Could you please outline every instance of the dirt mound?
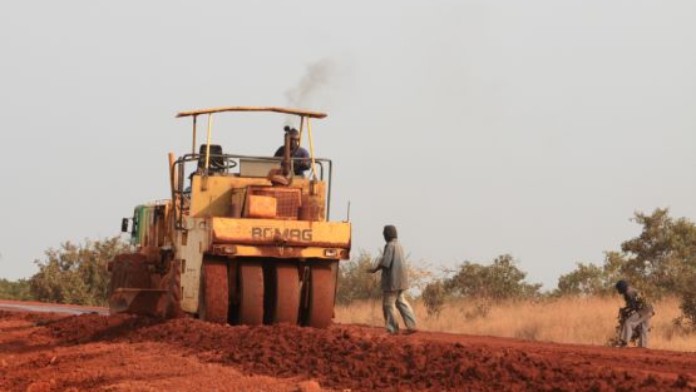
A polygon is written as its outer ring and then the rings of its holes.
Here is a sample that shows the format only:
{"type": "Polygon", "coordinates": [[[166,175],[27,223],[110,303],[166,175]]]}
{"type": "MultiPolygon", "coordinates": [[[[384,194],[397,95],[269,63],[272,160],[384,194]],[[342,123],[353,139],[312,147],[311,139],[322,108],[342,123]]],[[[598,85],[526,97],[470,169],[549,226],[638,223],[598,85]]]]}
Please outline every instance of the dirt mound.
{"type": "MultiPolygon", "coordinates": [[[[211,362],[194,352],[187,353],[180,346],[150,341],[140,342],[114,341],[114,336],[125,333],[124,329],[108,329],[117,321],[86,318],[65,319],[59,324],[54,323],[66,315],[13,313],[0,313],[0,391],[30,391],[34,392],[85,391],[125,392],[138,391],[248,391],[281,392],[316,391],[320,386],[316,381],[297,378],[281,379],[260,375],[246,375],[228,364],[211,362]],[[91,342],[77,343],[91,339],[83,339],[82,332],[92,336],[91,342]],[[106,328],[112,332],[98,334],[106,328]],[[63,338],[55,338],[51,330],[63,338]]],[[[120,325],[125,329],[135,321],[124,319],[120,325]]]]}
{"type": "Polygon", "coordinates": [[[7,319],[21,319],[32,322],[38,324],[44,324],[65,318],[65,315],[56,314],[52,313],[19,313],[11,311],[0,310],[0,320],[7,319]]]}
{"type": "Polygon", "coordinates": [[[410,336],[388,336],[377,330],[352,326],[335,326],[323,330],[286,325],[253,327],[217,325],[190,319],[160,320],[122,315],[111,316],[83,315],[52,322],[46,326],[51,335],[66,344],[106,341],[133,343],[162,342],[177,346],[208,361],[231,365],[250,374],[261,374],[276,377],[296,377],[316,380],[324,387],[358,390],[537,390],[541,391],[564,390],[602,391],[627,390],[660,391],[690,387],[691,376],[679,372],[696,366],[696,357],[681,357],[670,371],[668,362],[657,372],[650,372],[651,358],[633,358],[633,362],[643,368],[633,371],[631,361],[620,361],[625,351],[594,348],[602,353],[577,353],[571,348],[550,345],[540,346],[534,343],[512,344],[499,343],[495,345],[479,344],[454,337],[440,338],[423,333],[410,336]],[[621,366],[605,366],[615,360],[621,366]]]}
{"type": "Polygon", "coordinates": [[[70,317],[64,317],[57,322],[53,322],[47,325],[53,336],[66,343],[85,343],[93,341],[107,341],[132,334],[142,327],[162,322],[161,320],[150,318],[124,314],[119,314],[108,316],[104,316],[90,314],[70,317]]]}

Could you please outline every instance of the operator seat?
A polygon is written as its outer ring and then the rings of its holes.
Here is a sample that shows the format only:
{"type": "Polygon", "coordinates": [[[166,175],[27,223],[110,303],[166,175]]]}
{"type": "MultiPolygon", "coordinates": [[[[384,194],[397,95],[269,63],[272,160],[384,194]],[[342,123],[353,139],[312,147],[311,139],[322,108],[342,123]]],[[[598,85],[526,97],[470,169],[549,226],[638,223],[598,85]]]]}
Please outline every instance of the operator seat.
{"type": "MultiPolygon", "coordinates": [[[[211,144],[210,149],[209,167],[208,174],[210,175],[212,174],[225,173],[227,169],[225,162],[221,145],[211,144]]],[[[205,144],[201,144],[199,149],[198,168],[197,172],[203,173],[205,169],[206,155],[207,146],[205,144]]]]}

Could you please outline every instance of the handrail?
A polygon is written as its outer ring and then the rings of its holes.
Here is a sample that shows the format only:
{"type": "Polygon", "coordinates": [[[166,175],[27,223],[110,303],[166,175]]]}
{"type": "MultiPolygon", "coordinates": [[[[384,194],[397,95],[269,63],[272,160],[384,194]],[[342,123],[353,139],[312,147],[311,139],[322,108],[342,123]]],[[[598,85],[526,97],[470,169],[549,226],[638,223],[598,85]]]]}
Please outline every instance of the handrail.
{"type": "MultiPolygon", "coordinates": [[[[184,200],[186,192],[184,185],[186,181],[184,169],[184,164],[189,163],[198,162],[202,154],[192,153],[194,154],[186,154],[180,157],[174,162],[173,167],[172,174],[176,176],[176,189],[173,189],[172,195],[174,199],[173,203],[176,225],[176,229],[186,229],[183,224],[184,200]]],[[[326,176],[328,184],[326,202],[326,219],[330,220],[330,215],[332,184],[332,176],[333,164],[331,160],[326,158],[315,158],[317,165],[320,168],[318,177],[322,182],[326,176]],[[329,169],[324,168],[325,163],[329,169]]],[[[210,154],[209,158],[216,157],[222,157],[227,162],[237,159],[246,159],[264,161],[280,162],[282,159],[277,157],[259,156],[232,154],[210,154]]],[[[294,160],[306,159],[304,158],[291,158],[294,160]]]]}

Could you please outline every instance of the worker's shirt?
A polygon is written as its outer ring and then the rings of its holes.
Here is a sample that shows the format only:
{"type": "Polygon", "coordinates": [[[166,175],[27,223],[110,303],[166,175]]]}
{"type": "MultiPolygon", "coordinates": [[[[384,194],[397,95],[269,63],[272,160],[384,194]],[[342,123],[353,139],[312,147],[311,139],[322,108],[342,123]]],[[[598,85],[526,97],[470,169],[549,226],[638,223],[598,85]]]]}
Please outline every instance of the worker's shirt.
{"type": "MultiPolygon", "coordinates": [[[[305,170],[309,170],[311,166],[311,162],[309,154],[306,149],[299,147],[293,151],[292,150],[291,156],[293,158],[294,175],[303,175],[305,170]]],[[[283,157],[284,153],[284,146],[280,146],[274,155],[274,157],[283,157]]]]}
{"type": "Polygon", "coordinates": [[[408,273],[403,249],[397,239],[393,239],[385,245],[382,257],[379,264],[381,268],[381,285],[383,291],[399,291],[408,289],[408,273]]]}
{"type": "Polygon", "coordinates": [[[631,287],[629,287],[624,295],[624,299],[626,304],[626,307],[632,310],[637,312],[642,315],[647,315],[653,313],[653,308],[636,290],[631,287]]]}

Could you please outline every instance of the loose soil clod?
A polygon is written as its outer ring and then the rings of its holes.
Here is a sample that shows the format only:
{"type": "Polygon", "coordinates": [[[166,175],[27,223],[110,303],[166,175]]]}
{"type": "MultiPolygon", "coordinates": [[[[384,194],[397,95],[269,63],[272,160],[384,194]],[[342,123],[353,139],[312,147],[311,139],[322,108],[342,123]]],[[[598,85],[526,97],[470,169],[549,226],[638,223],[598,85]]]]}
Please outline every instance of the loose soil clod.
{"type": "MultiPolygon", "coordinates": [[[[231,372],[240,371],[248,377],[267,377],[264,390],[383,390],[489,390],[588,391],[639,390],[643,391],[694,390],[693,378],[696,374],[696,358],[694,354],[647,350],[624,350],[601,347],[565,345],[493,338],[420,332],[413,335],[389,336],[379,329],[356,326],[333,326],[327,329],[304,328],[292,325],[260,326],[256,327],[219,325],[186,318],[162,320],[124,315],[104,316],[89,314],[62,318],[47,317],[45,326],[34,326],[23,333],[39,346],[20,341],[0,338],[6,352],[0,353],[0,365],[10,356],[35,351],[31,354],[0,368],[0,389],[25,390],[32,375],[51,388],[58,390],[75,387],[79,390],[113,387],[115,381],[107,370],[90,368],[87,364],[91,356],[101,355],[114,367],[134,368],[127,375],[144,385],[162,387],[164,381],[153,376],[153,372],[165,377],[183,361],[207,364],[231,372]],[[79,382],[75,380],[77,368],[82,376],[79,382]],[[133,357],[122,351],[136,350],[133,357]],[[44,364],[32,368],[31,361],[44,364]],[[55,372],[42,378],[42,372],[55,372]]],[[[23,316],[0,313],[0,331],[21,322],[23,316]]],[[[199,390],[205,374],[188,375],[189,390],[199,390]]],[[[229,390],[254,390],[240,385],[229,384],[229,390]]]]}

